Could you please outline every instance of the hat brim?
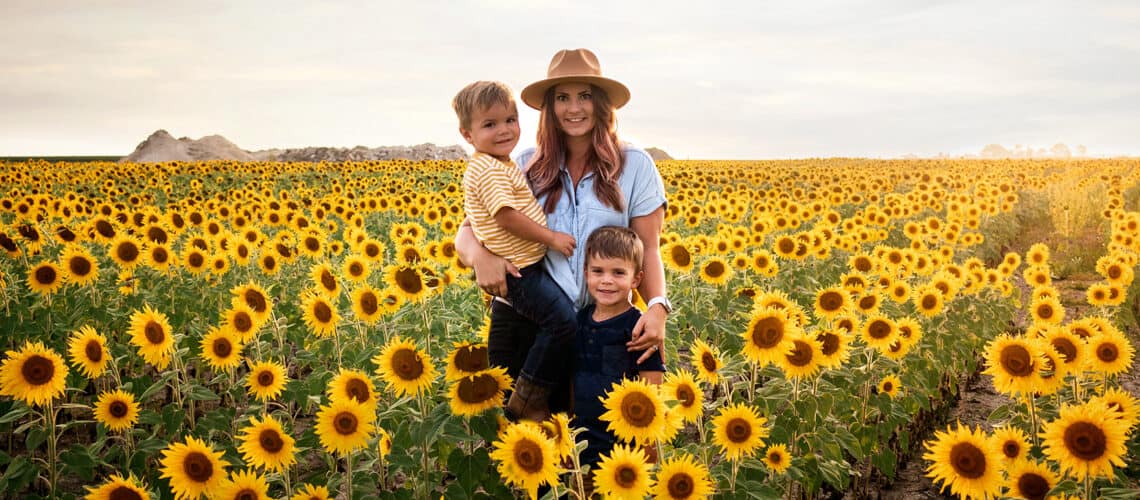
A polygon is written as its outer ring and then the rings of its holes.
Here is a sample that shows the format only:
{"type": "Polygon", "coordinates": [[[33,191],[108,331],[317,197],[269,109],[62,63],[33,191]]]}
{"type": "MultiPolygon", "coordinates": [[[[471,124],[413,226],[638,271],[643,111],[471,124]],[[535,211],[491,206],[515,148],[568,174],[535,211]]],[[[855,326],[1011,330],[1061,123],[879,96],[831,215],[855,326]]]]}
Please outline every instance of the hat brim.
{"type": "Polygon", "coordinates": [[[591,75],[569,75],[559,77],[544,79],[529,85],[522,90],[521,99],[527,106],[537,110],[541,110],[544,98],[547,90],[562,83],[575,82],[587,83],[599,87],[605,91],[615,109],[624,106],[630,99],[630,91],[624,84],[608,78],[591,75]]]}

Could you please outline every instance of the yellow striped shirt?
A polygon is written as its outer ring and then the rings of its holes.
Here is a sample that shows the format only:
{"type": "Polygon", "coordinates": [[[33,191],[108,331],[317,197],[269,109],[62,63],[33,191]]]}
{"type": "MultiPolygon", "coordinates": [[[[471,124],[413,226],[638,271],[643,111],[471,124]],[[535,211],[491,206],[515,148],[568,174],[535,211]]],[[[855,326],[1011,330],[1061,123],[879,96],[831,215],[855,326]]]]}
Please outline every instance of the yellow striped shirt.
{"type": "Polygon", "coordinates": [[[494,215],[505,206],[519,211],[541,225],[546,226],[546,216],[530,189],[524,176],[514,162],[505,163],[487,154],[476,152],[469,161],[463,177],[463,184],[465,211],[475,235],[488,250],[506,259],[519,268],[539,262],[546,253],[546,245],[515,237],[495,222],[494,215]]]}

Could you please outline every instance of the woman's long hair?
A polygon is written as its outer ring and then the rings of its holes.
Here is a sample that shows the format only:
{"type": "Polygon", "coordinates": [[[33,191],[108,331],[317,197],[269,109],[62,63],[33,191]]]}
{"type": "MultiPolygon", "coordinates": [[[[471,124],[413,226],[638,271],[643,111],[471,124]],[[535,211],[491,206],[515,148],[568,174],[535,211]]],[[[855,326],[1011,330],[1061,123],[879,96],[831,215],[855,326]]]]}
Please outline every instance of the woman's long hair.
{"type": "MultiPolygon", "coordinates": [[[[586,161],[587,169],[592,169],[595,174],[594,188],[596,195],[606,206],[619,211],[624,210],[624,201],[618,183],[624,160],[624,156],[616,132],[616,118],[612,104],[605,90],[590,84],[594,105],[594,126],[586,161]]],[[[538,127],[536,142],[536,152],[526,170],[527,177],[537,198],[548,195],[543,209],[547,213],[553,212],[563,192],[563,179],[560,174],[560,166],[566,156],[567,148],[565,137],[559,126],[554,111],[554,87],[550,87],[545,94],[538,127]]]]}

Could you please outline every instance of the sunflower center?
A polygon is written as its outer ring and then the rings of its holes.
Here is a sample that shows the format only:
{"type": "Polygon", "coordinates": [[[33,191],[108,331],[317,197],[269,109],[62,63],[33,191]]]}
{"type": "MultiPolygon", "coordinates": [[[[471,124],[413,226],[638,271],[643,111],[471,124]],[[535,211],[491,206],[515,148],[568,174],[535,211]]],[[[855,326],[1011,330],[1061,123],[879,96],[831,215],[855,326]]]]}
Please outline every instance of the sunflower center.
{"type": "Polygon", "coordinates": [[[692,477],[684,473],[672,474],[667,483],[667,489],[669,497],[682,499],[690,497],[693,493],[695,489],[695,483],[692,477]]]}
{"type": "Polygon", "coordinates": [[[111,402],[108,406],[108,412],[112,416],[120,419],[126,417],[129,411],[129,407],[124,401],[116,400],[111,402]]]}
{"type": "Polygon", "coordinates": [[[204,264],[205,258],[201,253],[197,252],[192,252],[188,257],[187,262],[193,267],[199,267],[204,264]]]}
{"type": "Polygon", "coordinates": [[[882,392],[885,393],[890,393],[894,390],[893,382],[888,380],[889,381],[884,381],[882,384],[882,392]]]}
{"type": "Polygon", "coordinates": [[[1044,500],[1048,492],[1051,488],[1047,479],[1035,473],[1025,473],[1018,478],[1016,491],[1018,495],[1031,500],[1044,500]]]}
{"type": "Polygon", "coordinates": [[[843,304],[843,298],[839,292],[833,291],[829,291],[822,294],[819,299],[819,303],[822,310],[826,312],[834,312],[839,310],[843,304]]]}
{"type": "Polygon", "coordinates": [[[1103,430],[1094,423],[1080,421],[1072,424],[1065,429],[1063,437],[1064,443],[1069,452],[1081,459],[1087,461],[1096,460],[1106,452],[1106,436],[1103,430]]]}
{"type": "Polygon", "coordinates": [[[75,256],[69,259],[68,264],[69,270],[73,275],[81,277],[86,276],[92,271],[92,262],[84,256],[75,256]]]}
{"type": "Polygon", "coordinates": [[[671,247],[670,254],[672,261],[681,267],[687,267],[691,262],[691,256],[688,250],[684,247],[680,245],[675,245],[671,247]]]}
{"type": "Polygon", "coordinates": [[[312,252],[320,251],[320,242],[317,238],[309,236],[304,239],[304,245],[306,249],[312,252]]]}
{"type": "Polygon", "coordinates": [[[151,259],[159,264],[163,264],[169,260],[169,255],[164,247],[154,247],[151,252],[151,259]]]}
{"type": "Polygon", "coordinates": [[[886,338],[891,334],[892,328],[886,321],[879,319],[872,322],[868,327],[868,336],[874,339],[882,339],[886,338]]]}
{"type": "Polygon", "coordinates": [[[782,463],[783,458],[781,453],[777,452],[773,452],[768,455],[768,459],[772,464],[778,465],[782,463]]]}
{"type": "Polygon", "coordinates": [[[839,336],[831,332],[824,331],[817,334],[816,339],[820,341],[822,345],[821,351],[824,356],[829,356],[839,350],[840,344],[840,340],[839,336]]]}
{"type": "Polygon", "coordinates": [[[116,255],[122,260],[126,262],[132,262],[138,258],[139,254],[139,248],[132,242],[127,241],[120,244],[116,249],[116,255]]]}
{"type": "Polygon", "coordinates": [[[23,363],[21,370],[21,374],[24,380],[30,385],[36,386],[46,384],[52,380],[55,370],[54,365],[50,359],[39,355],[33,355],[23,363]]]}
{"type": "Polygon", "coordinates": [[[95,222],[95,230],[102,236],[106,238],[110,238],[115,235],[115,231],[112,225],[108,221],[100,219],[95,222]]]}
{"type": "Polygon", "coordinates": [[[777,243],[779,251],[785,254],[790,254],[796,250],[796,242],[789,238],[782,238],[777,243]]]}
{"type": "Polygon", "coordinates": [[[861,310],[871,310],[877,305],[878,301],[876,296],[872,295],[868,295],[860,298],[858,302],[858,305],[861,310]]]}
{"type": "Polygon", "coordinates": [[[326,269],[321,271],[320,279],[321,285],[327,290],[331,292],[337,290],[337,284],[333,275],[326,269]]]}
{"type": "Polygon", "coordinates": [[[364,254],[370,258],[375,258],[379,256],[380,252],[380,247],[374,243],[370,243],[365,245],[364,250],[364,254]]]}
{"type": "Polygon", "coordinates": [[[784,327],[783,323],[780,319],[773,317],[768,317],[758,320],[752,330],[751,341],[758,347],[762,349],[770,349],[778,345],[784,337],[784,327]]]}
{"type": "Polygon", "coordinates": [[[392,369],[401,379],[410,381],[418,379],[424,371],[424,367],[422,361],[415,351],[410,349],[404,348],[395,352],[392,357],[392,369]]]}
{"type": "Polygon", "coordinates": [[[130,488],[125,486],[119,486],[112,490],[108,496],[108,500],[142,500],[142,497],[137,492],[130,488]]]}
{"type": "Polygon", "coordinates": [[[144,334],[148,341],[154,344],[160,344],[166,340],[166,334],[161,325],[154,321],[149,321],[144,328],[144,334]]]}
{"type": "Polygon", "coordinates": [[[1039,317],[1043,319],[1051,319],[1054,315],[1054,311],[1053,307],[1049,304],[1040,304],[1037,308],[1037,312],[1039,317]]]}
{"type": "Polygon", "coordinates": [[[696,401],[696,397],[694,389],[687,385],[679,385],[676,390],[676,397],[683,407],[691,407],[696,401]]]}
{"type": "Polygon", "coordinates": [[[417,294],[423,290],[423,284],[420,275],[415,269],[409,268],[401,268],[395,272],[395,281],[397,286],[406,293],[413,294],[417,294]]]}
{"type": "Polygon", "coordinates": [[[752,436],[752,425],[746,420],[740,417],[731,419],[726,425],[726,432],[728,439],[734,443],[744,443],[752,436]]]}
{"type": "Polygon", "coordinates": [[[250,331],[254,325],[251,317],[246,311],[238,311],[233,317],[233,326],[238,332],[245,333],[250,331]]]}
{"type": "Polygon", "coordinates": [[[718,278],[722,276],[726,271],[725,267],[723,263],[719,261],[713,261],[705,266],[705,271],[707,275],[711,278],[718,278]]]}
{"type": "Polygon", "coordinates": [[[279,453],[284,447],[284,441],[278,432],[274,429],[264,429],[259,433],[258,440],[260,447],[265,451],[271,454],[279,453]]]}
{"type": "Polygon", "coordinates": [[[1025,347],[1018,345],[1010,345],[1001,350],[1000,357],[1000,362],[1005,371],[1014,376],[1021,377],[1032,375],[1034,372],[1034,366],[1029,351],[1025,347]]]}
{"type": "Polygon", "coordinates": [[[214,474],[212,461],[204,453],[197,451],[192,451],[186,455],[183,461],[183,471],[187,477],[196,482],[201,483],[207,482],[214,474]]]}
{"type": "Polygon", "coordinates": [[[635,486],[638,476],[637,472],[633,467],[627,466],[620,466],[614,477],[618,485],[623,488],[631,488],[635,486]]]}
{"type": "Polygon", "coordinates": [[[348,380],[345,387],[345,391],[349,397],[359,402],[364,403],[370,401],[370,393],[366,382],[357,378],[353,378],[348,380]]]}
{"type": "Polygon", "coordinates": [[[1065,363],[1071,363],[1077,354],[1077,348],[1069,339],[1062,337],[1059,337],[1052,339],[1051,344],[1064,358],[1065,363]]]}
{"type": "Polygon", "coordinates": [[[52,284],[56,282],[58,274],[54,268],[50,266],[41,266],[35,270],[34,275],[36,282],[40,284],[52,284]]]}
{"type": "Polygon", "coordinates": [[[937,298],[930,294],[922,296],[921,305],[924,310],[929,310],[934,309],[937,305],[937,298]]]}
{"type": "Polygon", "coordinates": [[[366,291],[360,295],[359,304],[362,311],[367,315],[375,314],[379,309],[378,299],[374,292],[366,291]]]}
{"type": "Polygon", "coordinates": [[[233,347],[230,341],[225,338],[218,338],[213,341],[212,346],[213,353],[220,358],[228,358],[233,351],[233,347]]]}
{"type": "Polygon", "coordinates": [[[1002,445],[1002,451],[1005,456],[1012,459],[1017,457],[1020,455],[1021,445],[1015,440],[1005,440],[1002,445]]]}
{"type": "Polygon", "coordinates": [[[1103,343],[1098,345],[1095,351],[1098,359],[1103,362],[1108,363],[1115,362],[1119,356],[1119,351],[1116,345],[1109,343],[1103,343]]]}
{"type": "Polygon", "coordinates": [[[236,493],[233,498],[236,500],[256,500],[260,497],[257,492],[247,488],[248,489],[243,489],[236,493]]]}
{"type": "Polygon", "coordinates": [[[706,351],[702,353],[701,360],[702,367],[708,372],[715,372],[717,368],[717,361],[715,356],[710,352],[706,351]]]}
{"type": "Polygon", "coordinates": [[[267,370],[261,370],[257,375],[256,379],[259,386],[264,387],[268,387],[272,385],[275,380],[275,376],[271,371],[267,370]]]}
{"type": "Polygon", "coordinates": [[[472,404],[486,402],[497,394],[501,388],[496,378],[487,374],[481,374],[463,378],[459,383],[457,390],[459,399],[466,403],[472,404]]]}
{"type": "Polygon", "coordinates": [[[103,350],[100,344],[97,340],[92,339],[85,344],[84,353],[88,361],[95,363],[101,362],[103,355],[103,350]]]}
{"type": "Polygon", "coordinates": [[[456,352],[454,363],[458,369],[467,372],[476,372],[485,369],[489,366],[489,361],[487,349],[486,345],[474,345],[460,348],[456,352]]]}
{"type": "Polygon", "coordinates": [[[349,264],[348,270],[349,274],[355,277],[358,277],[364,274],[364,269],[362,263],[354,262],[349,264]]]}
{"type": "Polygon", "coordinates": [[[624,421],[635,427],[646,427],[651,424],[656,416],[656,409],[651,399],[646,395],[638,392],[634,392],[625,396],[621,402],[621,411],[624,421]]]}
{"type": "Polygon", "coordinates": [[[321,323],[327,323],[331,321],[332,317],[332,311],[328,304],[322,301],[315,302],[315,304],[312,311],[315,318],[321,323]]]}
{"type": "Polygon", "coordinates": [[[794,350],[785,356],[789,364],[798,367],[803,367],[811,364],[813,356],[813,351],[807,342],[800,340],[794,340],[794,350]]]}
{"type": "Polygon", "coordinates": [[[544,463],[544,459],[541,447],[535,442],[529,439],[522,439],[514,445],[514,456],[516,464],[528,473],[533,474],[539,472],[542,468],[544,463]]]}
{"type": "Polygon", "coordinates": [[[338,434],[346,436],[352,435],[357,431],[359,423],[357,418],[352,412],[346,411],[342,411],[335,416],[333,420],[333,425],[334,429],[338,434]]]}
{"type": "Polygon", "coordinates": [[[969,479],[976,479],[984,475],[987,466],[985,454],[979,448],[972,444],[967,442],[962,442],[954,445],[950,452],[950,463],[958,474],[969,479]]]}

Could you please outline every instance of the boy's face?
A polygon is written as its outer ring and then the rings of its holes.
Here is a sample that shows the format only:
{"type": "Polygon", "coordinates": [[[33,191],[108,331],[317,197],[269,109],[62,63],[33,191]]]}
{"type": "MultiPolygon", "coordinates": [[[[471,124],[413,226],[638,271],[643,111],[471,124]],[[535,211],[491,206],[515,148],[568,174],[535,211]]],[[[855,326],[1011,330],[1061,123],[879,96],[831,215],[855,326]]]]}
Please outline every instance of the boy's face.
{"type": "Polygon", "coordinates": [[[475,150],[493,156],[501,161],[510,161],[510,154],[517,144],[520,133],[517,108],[512,102],[509,106],[502,104],[497,104],[485,109],[475,110],[468,125],[471,129],[460,128],[461,133],[466,141],[474,146],[475,150]]]}
{"type": "Polygon", "coordinates": [[[594,255],[590,255],[586,268],[586,283],[589,294],[594,300],[598,307],[614,306],[629,303],[631,290],[639,285],[642,274],[640,270],[634,269],[633,262],[620,258],[604,257],[594,255]]]}

